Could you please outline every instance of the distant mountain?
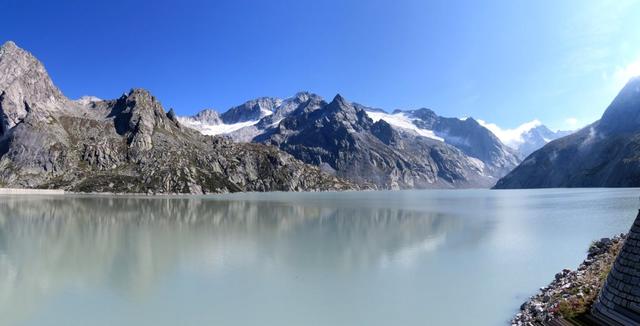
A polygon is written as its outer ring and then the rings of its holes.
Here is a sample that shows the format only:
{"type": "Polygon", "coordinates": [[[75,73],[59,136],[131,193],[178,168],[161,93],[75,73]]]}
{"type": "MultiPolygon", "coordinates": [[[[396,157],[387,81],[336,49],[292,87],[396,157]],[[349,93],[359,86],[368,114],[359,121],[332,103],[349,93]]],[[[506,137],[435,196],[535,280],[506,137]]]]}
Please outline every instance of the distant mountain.
{"type": "MultiPolygon", "coordinates": [[[[0,187],[55,188],[86,192],[179,193],[206,193],[248,191],[332,190],[359,189],[356,185],[322,172],[316,167],[310,166],[275,148],[258,144],[236,144],[224,139],[205,136],[181,125],[172,109],[167,113],[158,100],[145,90],[135,89],[114,100],[103,100],[87,97],[74,101],[67,99],[54,85],[42,64],[35,57],[8,41],[0,49],[0,187]]],[[[263,116],[263,103],[259,101],[248,108],[252,116],[244,117],[244,108],[218,118],[212,111],[198,114],[199,121],[214,123],[219,119],[233,121],[263,116]]]]}
{"type": "Polygon", "coordinates": [[[239,106],[234,107],[219,115],[216,110],[208,109],[204,110],[193,116],[189,117],[178,117],[179,121],[186,126],[197,130],[206,135],[223,135],[237,142],[251,142],[252,139],[262,133],[267,129],[276,125],[283,119],[300,105],[305,102],[309,101],[311,97],[320,98],[316,95],[305,92],[301,92],[292,97],[284,100],[276,98],[265,97],[249,101],[239,106]]]}
{"type": "Polygon", "coordinates": [[[487,187],[496,181],[484,172],[488,170],[482,161],[465,155],[462,151],[441,141],[394,128],[384,120],[375,122],[369,117],[366,111],[353,105],[338,94],[331,103],[312,101],[304,103],[275,127],[256,137],[253,141],[274,145],[304,161],[321,167],[343,178],[362,184],[370,183],[384,189],[429,188],[438,187],[487,187]]]}
{"type": "MultiPolygon", "coordinates": [[[[371,108],[357,103],[350,103],[340,95],[329,104],[319,96],[311,93],[301,92],[290,98],[283,100],[272,109],[272,113],[260,119],[247,121],[248,125],[223,134],[239,142],[259,142],[275,145],[305,162],[320,166],[325,170],[356,182],[375,184],[379,188],[398,189],[444,187],[485,187],[493,185],[497,179],[510,171],[518,162],[516,155],[488,130],[472,119],[465,120],[438,117],[432,110],[424,109],[388,113],[384,110],[371,108]],[[352,146],[342,146],[340,142],[343,138],[354,139],[352,146]],[[446,168],[456,165],[457,172],[447,175],[446,168]],[[391,162],[376,162],[378,155],[391,162]],[[441,156],[437,161],[432,155],[441,156]]],[[[231,126],[218,123],[215,127],[218,132],[231,126]]]]}
{"type": "MultiPolygon", "coordinates": [[[[473,119],[442,118],[429,109],[389,112],[350,102],[339,96],[328,104],[319,96],[311,93],[301,92],[290,98],[282,100],[273,99],[267,110],[272,114],[265,114],[261,117],[255,114],[242,114],[250,120],[235,120],[230,124],[217,120],[213,124],[199,123],[195,125],[189,121],[202,120],[195,117],[179,118],[182,122],[204,133],[223,135],[237,142],[257,142],[275,145],[305,162],[320,166],[326,171],[359,183],[372,184],[379,188],[392,189],[445,187],[491,187],[498,178],[509,172],[519,161],[514,151],[502,144],[498,138],[473,119]]],[[[242,112],[236,106],[234,116],[242,112]]],[[[244,105],[244,111],[252,107],[244,105]]]]}
{"type": "Polygon", "coordinates": [[[368,114],[374,121],[383,120],[396,128],[417,134],[421,136],[444,142],[457,148],[470,157],[478,159],[484,163],[488,175],[501,176],[511,171],[519,162],[515,152],[506,146],[489,130],[472,118],[462,119],[441,117],[429,109],[423,108],[417,110],[395,111],[391,114],[377,110],[366,109],[368,114]]]}
{"type": "Polygon", "coordinates": [[[565,131],[559,130],[554,132],[544,125],[539,125],[529,130],[521,135],[522,143],[518,144],[515,148],[521,158],[524,159],[529,155],[535,151],[541,148],[548,143],[559,138],[566,136],[572,133],[574,131],[565,131]]]}
{"type": "Polygon", "coordinates": [[[628,82],[606,110],[601,119],[575,133],[551,142],[539,150],[533,153],[515,169],[497,183],[496,188],[588,187],[640,187],[640,77],[636,77],[628,82]]]}
{"type": "Polygon", "coordinates": [[[494,124],[488,123],[482,120],[477,120],[480,124],[490,130],[507,146],[514,149],[520,159],[523,159],[536,150],[541,148],[548,143],[553,140],[563,137],[572,133],[572,131],[553,131],[539,121],[535,120],[525,123],[513,129],[503,129],[494,124]]]}

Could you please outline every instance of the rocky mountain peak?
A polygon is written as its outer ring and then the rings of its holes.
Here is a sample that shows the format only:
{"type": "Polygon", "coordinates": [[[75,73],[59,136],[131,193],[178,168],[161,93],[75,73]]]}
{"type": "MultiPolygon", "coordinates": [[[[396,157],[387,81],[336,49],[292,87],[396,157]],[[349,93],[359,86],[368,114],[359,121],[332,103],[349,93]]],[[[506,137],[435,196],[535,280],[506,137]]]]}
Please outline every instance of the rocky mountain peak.
{"type": "Polygon", "coordinates": [[[175,112],[176,111],[172,108],[170,108],[166,115],[167,115],[168,119],[174,122],[178,122],[177,115],[175,112]]]}
{"type": "Polygon", "coordinates": [[[303,102],[307,101],[309,98],[315,95],[307,91],[298,91],[293,97],[302,102],[303,102]]]}
{"type": "Polygon", "coordinates": [[[372,125],[371,132],[375,136],[386,145],[395,145],[399,143],[400,137],[399,132],[394,129],[391,125],[384,120],[381,119],[372,125]]]}
{"type": "Polygon", "coordinates": [[[229,124],[233,124],[248,121],[254,121],[266,116],[273,114],[274,110],[282,103],[281,99],[269,97],[261,97],[246,102],[241,105],[231,108],[220,116],[224,123],[229,124]]]}
{"type": "Polygon", "coordinates": [[[119,134],[127,134],[129,138],[129,143],[132,149],[139,152],[149,150],[153,147],[152,140],[152,135],[157,128],[161,128],[167,130],[171,130],[171,126],[179,127],[176,119],[171,119],[170,115],[165,112],[160,102],[148,91],[144,89],[137,88],[131,90],[128,94],[124,95],[117,100],[114,106],[111,114],[114,118],[116,129],[119,134]]]}
{"type": "Polygon", "coordinates": [[[18,47],[15,43],[9,41],[0,47],[0,134],[20,123],[26,116],[29,110],[48,111],[54,111],[60,109],[67,100],[53,83],[41,62],[28,52],[18,47]]]}
{"type": "Polygon", "coordinates": [[[335,103],[336,105],[343,106],[350,106],[351,104],[349,101],[340,94],[336,94],[331,103],[335,103]]]}
{"type": "Polygon", "coordinates": [[[217,111],[209,108],[210,109],[205,109],[197,113],[193,118],[198,121],[203,123],[215,125],[222,123],[222,121],[217,111]]]}
{"type": "Polygon", "coordinates": [[[19,49],[17,45],[12,41],[6,41],[0,48],[0,55],[1,55],[6,51],[14,51],[19,49]]]}

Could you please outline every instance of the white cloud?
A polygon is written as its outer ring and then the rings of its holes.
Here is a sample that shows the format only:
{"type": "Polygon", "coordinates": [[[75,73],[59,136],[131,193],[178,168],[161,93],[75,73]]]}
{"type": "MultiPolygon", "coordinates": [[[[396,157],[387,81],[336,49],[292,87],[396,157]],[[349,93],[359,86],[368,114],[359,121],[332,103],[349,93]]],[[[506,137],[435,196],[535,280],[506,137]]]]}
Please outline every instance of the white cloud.
{"type": "Polygon", "coordinates": [[[576,126],[577,128],[579,122],[577,118],[573,117],[568,117],[570,118],[565,119],[565,123],[570,130],[576,129],[576,126]]]}
{"type": "Polygon", "coordinates": [[[618,67],[613,75],[613,79],[615,84],[616,89],[621,89],[631,78],[635,77],[640,76],[640,57],[634,61],[626,65],[627,66],[618,67]]]}
{"type": "Polygon", "coordinates": [[[493,133],[506,145],[515,148],[519,146],[517,145],[524,143],[523,134],[536,127],[537,127],[543,124],[537,119],[532,120],[532,121],[524,123],[516,128],[510,129],[504,129],[495,124],[491,123],[481,120],[477,120],[479,124],[490,130],[493,133]]]}

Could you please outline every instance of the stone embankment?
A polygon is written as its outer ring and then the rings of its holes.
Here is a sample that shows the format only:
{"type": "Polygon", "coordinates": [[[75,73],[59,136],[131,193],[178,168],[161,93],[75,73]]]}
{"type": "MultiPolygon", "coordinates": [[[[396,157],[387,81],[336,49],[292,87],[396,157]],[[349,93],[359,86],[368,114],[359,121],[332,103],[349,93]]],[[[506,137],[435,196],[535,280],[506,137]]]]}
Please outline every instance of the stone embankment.
{"type": "Polygon", "coordinates": [[[14,194],[23,195],[61,195],[65,193],[65,190],[51,189],[30,189],[10,188],[0,188],[0,195],[16,195],[14,194]]]}
{"type": "Polygon", "coordinates": [[[560,318],[572,318],[588,312],[598,295],[615,260],[623,245],[626,235],[622,234],[611,239],[606,238],[593,242],[588,251],[588,256],[575,271],[565,269],[555,275],[555,279],[547,286],[540,289],[539,293],[533,296],[527,301],[521,305],[520,310],[510,323],[514,325],[537,325],[560,318]]]}

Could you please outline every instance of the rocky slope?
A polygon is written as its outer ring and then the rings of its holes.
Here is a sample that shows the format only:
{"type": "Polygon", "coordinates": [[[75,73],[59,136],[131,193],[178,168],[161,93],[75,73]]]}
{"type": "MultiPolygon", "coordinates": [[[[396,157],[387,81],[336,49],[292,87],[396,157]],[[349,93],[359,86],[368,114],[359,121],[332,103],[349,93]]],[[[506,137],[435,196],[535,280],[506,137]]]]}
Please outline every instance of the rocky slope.
{"type": "Polygon", "coordinates": [[[611,239],[606,238],[593,242],[588,251],[588,256],[580,266],[574,271],[566,269],[556,274],[554,279],[548,286],[541,288],[539,292],[522,305],[519,311],[510,323],[515,326],[526,325],[536,325],[550,322],[559,318],[571,319],[586,313],[589,311],[602,287],[608,274],[626,239],[626,235],[620,235],[611,239]]]}
{"type": "Polygon", "coordinates": [[[571,135],[555,140],[532,154],[510,173],[497,183],[496,188],[534,188],[557,187],[640,187],[640,77],[636,77],[628,83],[609,106],[600,120],[571,135]]]}
{"type": "Polygon", "coordinates": [[[56,88],[40,62],[27,52],[9,42],[0,47],[0,186],[39,188],[60,188],[73,191],[91,192],[96,191],[143,193],[206,193],[210,192],[332,190],[355,189],[355,185],[322,172],[318,168],[310,166],[275,148],[258,144],[236,144],[224,139],[205,136],[181,125],[173,111],[166,112],[158,100],[145,90],[135,89],[115,100],[103,101],[98,100],[70,101],[56,88]]]}

